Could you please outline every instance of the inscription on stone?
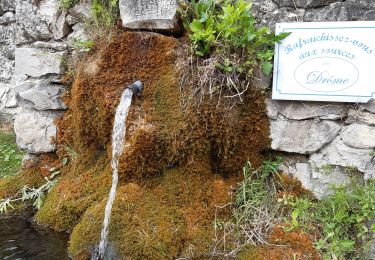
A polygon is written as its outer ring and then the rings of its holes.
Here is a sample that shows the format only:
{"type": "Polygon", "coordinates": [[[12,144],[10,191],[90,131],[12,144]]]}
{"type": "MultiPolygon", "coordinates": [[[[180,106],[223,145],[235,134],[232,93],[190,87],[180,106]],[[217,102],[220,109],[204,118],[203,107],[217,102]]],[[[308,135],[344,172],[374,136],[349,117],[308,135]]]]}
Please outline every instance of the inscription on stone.
{"type": "Polygon", "coordinates": [[[176,16],[177,12],[177,4],[176,0],[120,0],[119,2],[121,18],[123,23],[124,27],[135,29],[144,29],[167,30],[172,30],[176,29],[177,24],[177,20],[176,16]]]}

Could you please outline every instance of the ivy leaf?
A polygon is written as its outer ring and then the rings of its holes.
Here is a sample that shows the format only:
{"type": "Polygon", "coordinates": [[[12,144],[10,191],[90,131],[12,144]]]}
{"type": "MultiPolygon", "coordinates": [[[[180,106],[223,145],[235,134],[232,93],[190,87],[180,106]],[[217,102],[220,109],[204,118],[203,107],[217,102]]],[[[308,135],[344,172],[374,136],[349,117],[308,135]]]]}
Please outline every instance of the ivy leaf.
{"type": "Polygon", "coordinates": [[[344,248],[350,248],[354,246],[355,242],[351,240],[343,240],[338,243],[344,248]]]}
{"type": "Polygon", "coordinates": [[[262,66],[261,65],[262,70],[265,75],[269,76],[272,71],[273,66],[271,62],[269,61],[263,61],[262,66]]]}
{"type": "Polygon", "coordinates": [[[191,23],[189,27],[190,27],[190,29],[194,32],[198,32],[204,29],[203,24],[198,20],[194,19],[192,23],[191,23]]]}

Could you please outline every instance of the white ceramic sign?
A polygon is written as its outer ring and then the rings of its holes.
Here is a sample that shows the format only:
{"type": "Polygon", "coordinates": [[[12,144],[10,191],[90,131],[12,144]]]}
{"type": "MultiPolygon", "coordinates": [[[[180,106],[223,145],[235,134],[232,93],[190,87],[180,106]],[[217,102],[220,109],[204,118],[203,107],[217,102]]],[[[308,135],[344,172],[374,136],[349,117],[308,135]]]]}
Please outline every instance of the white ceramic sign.
{"type": "Polygon", "coordinates": [[[375,97],[375,21],[368,22],[336,22],[302,23],[281,23],[276,25],[276,33],[292,32],[281,44],[276,44],[274,67],[273,88],[272,99],[297,100],[330,101],[341,102],[358,102],[363,103],[375,97]]]}

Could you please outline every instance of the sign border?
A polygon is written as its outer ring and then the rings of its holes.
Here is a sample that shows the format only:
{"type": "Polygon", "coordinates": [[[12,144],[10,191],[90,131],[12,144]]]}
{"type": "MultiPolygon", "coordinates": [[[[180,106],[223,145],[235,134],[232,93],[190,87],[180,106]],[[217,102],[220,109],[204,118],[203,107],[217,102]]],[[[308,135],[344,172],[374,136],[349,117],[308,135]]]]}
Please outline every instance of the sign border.
{"type": "MultiPolygon", "coordinates": [[[[272,99],[279,100],[284,100],[319,101],[342,102],[361,102],[361,98],[362,99],[366,98],[368,100],[362,102],[366,102],[370,99],[375,97],[375,90],[369,95],[355,95],[332,94],[306,93],[291,93],[283,92],[279,87],[279,76],[280,48],[281,44],[275,44],[275,49],[273,79],[272,95],[272,99]],[[344,101],[330,100],[330,97],[338,97],[357,98],[359,101],[344,101]],[[303,99],[303,96],[324,97],[323,100],[314,99],[308,100],[303,99]],[[288,95],[288,97],[283,98],[279,96],[282,95],[288,95]],[[297,98],[293,99],[289,96],[294,96],[297,98]],[[274,95],[279,95],[278,98],[274,95]]],[[[353,29],[375,29],[375,21],[353,21],[349,22],[339,21],[341,22],[318,22],[280,23],[276,23],[276,34],[279,34],[283,32],[289,32],[295,30],[326,30],[353,29]],[[363,27],[363,23],[372,23],[372,25],[364,26],[363,27]],[[346,25],[336,26],[338,23],[342,24],[344,23],[346,25]],[[307,24],[310,27],[306,27],[307,24]]]]}

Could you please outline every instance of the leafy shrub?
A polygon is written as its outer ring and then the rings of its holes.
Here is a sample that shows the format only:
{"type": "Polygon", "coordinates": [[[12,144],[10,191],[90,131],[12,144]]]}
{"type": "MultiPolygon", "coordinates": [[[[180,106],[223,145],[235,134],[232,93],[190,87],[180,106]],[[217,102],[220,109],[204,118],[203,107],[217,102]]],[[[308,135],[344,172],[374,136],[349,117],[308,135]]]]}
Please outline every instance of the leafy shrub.
{"type": "Polygon", "coordinates": [[[375,216],[375,182],[371,181],[363,185],[359,183],[351,186],[342,186],[333,188],[334,192],[333,194],[319,201],[315,201],[308,198],[299,198],[291,203],[293,209],[290,222],[291,226],[289,229],[299,228],[303,228],[310,232],[314,232],[321,235],[316,243],[316,248],[322,252],[324,259],[363,259],[363,255],[367,248],[368,243],[371,239],[371,232],[375,232],[375,223],[369,228],[369,222],[374,220],[375,216]]]}
{"type": "Polygon", "coordinates": [[[15,203],[23,202],[27,201],[31,202],[34,207],[39,210],[44,204],[46,198],[46,194],[50,192],[53,187],[54,187],[58,180],[56,176],[60,174],[59,170],[55,168],[50,168],[50,177],[45,177],[45,183],[38,187],[37,188],[33,187],[29,187],[28,185],[23,186],[22,189],[17,192],[14,196],[6,198],[0,199],[0,214],[7,213],[10,208],[15,209],[13,205],[15,203]]]}
{"type": "MultiPolygon", "coordinates": [[[[272,60],[274,53],[274,45],[289,35],[289,33],[283,33],[279,35],[275,35],[266,27],[258,28],[251,13],[251,3],[244,0],[226,0],[224,1],[202,0],[198,2],[194,0],[190,3],[184,3],[181,11],[185,27],[188,32],[193,52],[195,54],[202,59],[210,61],[219,70],[226,75],[228,84],[237,85],[237,89],[244,89],[238,86],[241,80],[248,80],[253,74],[254,68],[261,67],[263,72],[268,75],[272,70],[272,60]]],[[[210,78],[210,80],[216,77],[221,73],[217,73],[210,78]]]]}
{"type": "Polygon", "coordinates": [[[102,27],[112,27],[117,21],[119,15],[118,0],[93,0],[92,3],[91,9],[92,15],[94,22],[99,28],[102,27]]]}
{"type": "Polygon", "coordinates": [[[280,210],[282,209],[277,201],[277,182],[278,174],[276,170],[281,162],[281,158],[275,161],[265,161],[263,165],[257,169],[253,169],[250,162],[246,163],[243,168],[244,180],[240,182],[234,195],[233,208],[233,218],[227,221],[215,220],[215,229],[224,231],[223,237],[217,240],[215,244],[215,248],[225,248],[222,254],[227,256],[231,255],[234,256],[244,245],[249,244],[253,245],[266,243],[267,237],[277,222],[281,220],[280,210]]]}
{"type": "Polygon", "coordinates": [[[12,133],[0,133],[0,178],[7,177],[13,175],[19,171],[24,153],[20,151],[16,144],[15,139],[15,135],[12,133]]]}

